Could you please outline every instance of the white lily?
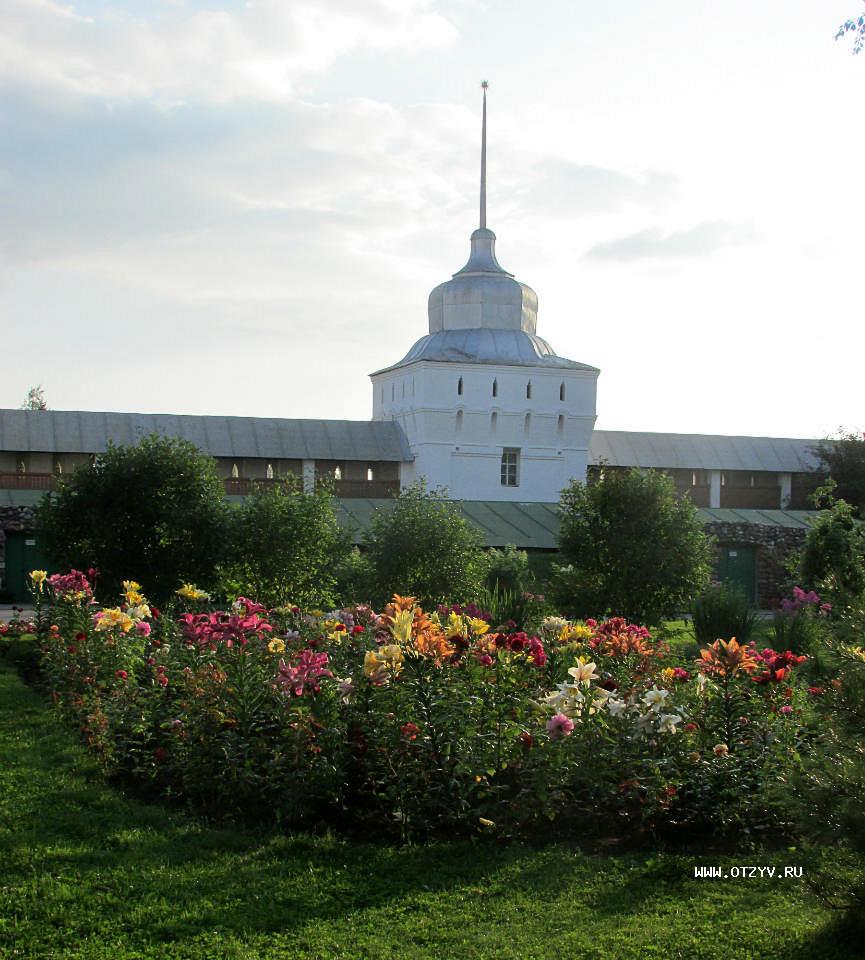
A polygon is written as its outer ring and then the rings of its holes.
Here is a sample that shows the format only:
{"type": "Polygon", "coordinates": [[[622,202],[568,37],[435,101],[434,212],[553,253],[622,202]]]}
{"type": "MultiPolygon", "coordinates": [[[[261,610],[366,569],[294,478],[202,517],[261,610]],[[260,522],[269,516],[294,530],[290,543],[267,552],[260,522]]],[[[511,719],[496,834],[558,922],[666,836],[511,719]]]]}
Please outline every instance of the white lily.
{"type": "Polygon", "coordinates": [[[606,701],[606,705],[611,715],[618,716],[626,710],[628,705],[624,699],[611,697],[606,701]]]}
{"type": "Polygon", "coordinates": [[[680,715],[676,714],[661,714],[658,725],[658,733],[670,733],[675,734],[677,731],[676,724],[680,723],[682,719],[680,715]]]}
{"type": "Polygon", "coordinates": [[[586,662],[585,658],[578,658],[576,666],[571,668],[567,671],[570,676],[574,677],[575,682],[587,685],[597,678],[595,674],[597,667],[596,663],[592,662],[586,662]]]}
{"type": "Polygon", "coordinates": [[[642,699],[643,704],[653,710],[658,711],[663,708],[665,700],[669,695],[669,691],[654,687],[646,692],[642,699]]]}

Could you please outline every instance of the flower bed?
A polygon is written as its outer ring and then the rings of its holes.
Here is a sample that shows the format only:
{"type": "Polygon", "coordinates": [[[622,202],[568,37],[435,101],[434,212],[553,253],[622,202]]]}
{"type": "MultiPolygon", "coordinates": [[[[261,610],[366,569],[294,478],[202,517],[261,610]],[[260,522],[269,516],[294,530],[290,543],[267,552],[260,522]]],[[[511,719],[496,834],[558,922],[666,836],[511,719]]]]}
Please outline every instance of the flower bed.
{"type": "Polygon", "coordinates": [[[799,668],[806,658],[721,640],[704,649],[697,663],[677,663],[646,628],[617,619],[576,623],[552,616],[537,625],[493,624],[483,610],[454,606],[424,612],[411,597],[396,597],[379,613],[363,605],[328,613],[289,607],[269,610],[242,596],[227,610],[213,610],[208,596],[186,584],[178,593],[176,610],[153,610],[138,583],[126,582],[120,603],[102,608],[94,602],[88,579],[75,571],[62,577],[35,579],[43,672],[56,704],[73,718],[110,773],[155,795],[187,803],[212,816],[275,820],[292,827],[331,828],[369,837],[414,838],[482,832],[539,837],[553,825],[558,835],[603,831],[751,832],[777,828],[782,818],[774,789],[797,768],[812,736],[811,696],[799,668]]]}

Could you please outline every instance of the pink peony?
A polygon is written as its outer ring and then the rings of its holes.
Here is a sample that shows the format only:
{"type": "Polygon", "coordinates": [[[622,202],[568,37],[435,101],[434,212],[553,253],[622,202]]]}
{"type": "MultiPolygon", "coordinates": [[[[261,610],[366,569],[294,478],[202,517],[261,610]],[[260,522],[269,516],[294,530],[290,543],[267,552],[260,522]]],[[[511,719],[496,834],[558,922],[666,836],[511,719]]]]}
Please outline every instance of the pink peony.
{"type": "Polygon", "coordinates": [[[138,633],[145,637],[149,636],[151,632],[151,626],[148,622],[140,621],[136,624],[135,628],[138,633]]]}

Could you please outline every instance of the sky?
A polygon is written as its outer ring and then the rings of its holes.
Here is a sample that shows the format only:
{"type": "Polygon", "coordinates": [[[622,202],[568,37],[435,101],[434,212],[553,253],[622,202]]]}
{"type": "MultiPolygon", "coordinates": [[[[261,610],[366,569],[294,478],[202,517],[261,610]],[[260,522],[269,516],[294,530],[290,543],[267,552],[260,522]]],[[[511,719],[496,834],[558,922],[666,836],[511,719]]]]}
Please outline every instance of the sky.
{"type": "Polygon", "coordinates": [[[398,361],[427,329],[427,294],[464,264],[477,222],[481,79],[488,79],[488,217],[502,265],[539,295],[538,331],[561,356],[600,367],[597,428],[804,437],[865,427],[865,55],[833,37],[840,22],[859,13],[862,0],[664,0],[608,4],[579,0],[434,0],[4,0],[0,7],[0,407],[18,407],[32,384],[43,384],[50,408],[357,420],[371,417],[369,373],[398,361]]]}

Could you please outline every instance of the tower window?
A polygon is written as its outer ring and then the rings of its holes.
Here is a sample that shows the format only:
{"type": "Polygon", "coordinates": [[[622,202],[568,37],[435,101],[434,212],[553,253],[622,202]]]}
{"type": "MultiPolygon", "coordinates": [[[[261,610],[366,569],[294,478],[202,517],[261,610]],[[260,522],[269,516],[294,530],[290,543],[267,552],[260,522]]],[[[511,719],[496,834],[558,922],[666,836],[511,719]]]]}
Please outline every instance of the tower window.
{"type": "Polygon", "coordinates": [[[497,379],[494,379],[492,385],[492,394],[493,398],[498,396],[498,390],[497,379]]]}
{"type": "Polygon", "coordinates": [[[559,415],[557,421],[557,433],[560,438],[564,432],[565,423],[565,419],[564,415],[559,415]]]}
{"type": "Polygon", "coordinates": [[[566,398],[566,388],[564,383],[560,384],[559,396],[560,402],[564,402],[566,398]]]}
{"type": "Polygon", "coordinates": [[[532,396],[532,385],[530,380],[526,386],[526,398],[531,400],[532,396]]]}
{"type": "Polygon", "coordinates": [[[455,423],[455,431],[458,435],[461,432],[463,424],[463,411],[459,410],[456,414],[455,423]]]}
{"type": "Polygon", "coordinates": [[[496,431],[497,423],[497,412],[492,412],[490,419],[490,432],[494,435],[496,431]]]}
{"type": "Polygon", "coordinates": [[[462,397],[463,394],[463,377],[459,377],[457,385],[457,394],[462,397]]]}
{"type": "Polygon", "coordinates": [[[501,461],[501,485],[515,487],[519,485],[519,450],[507,448],[503,450],[501,461]]]}
{"type": "Polygon", "coordinates": [[[531,413],[526,413],[524,421],[524,431],[527,436],[529,435],[531,427],[531,413]]]}

